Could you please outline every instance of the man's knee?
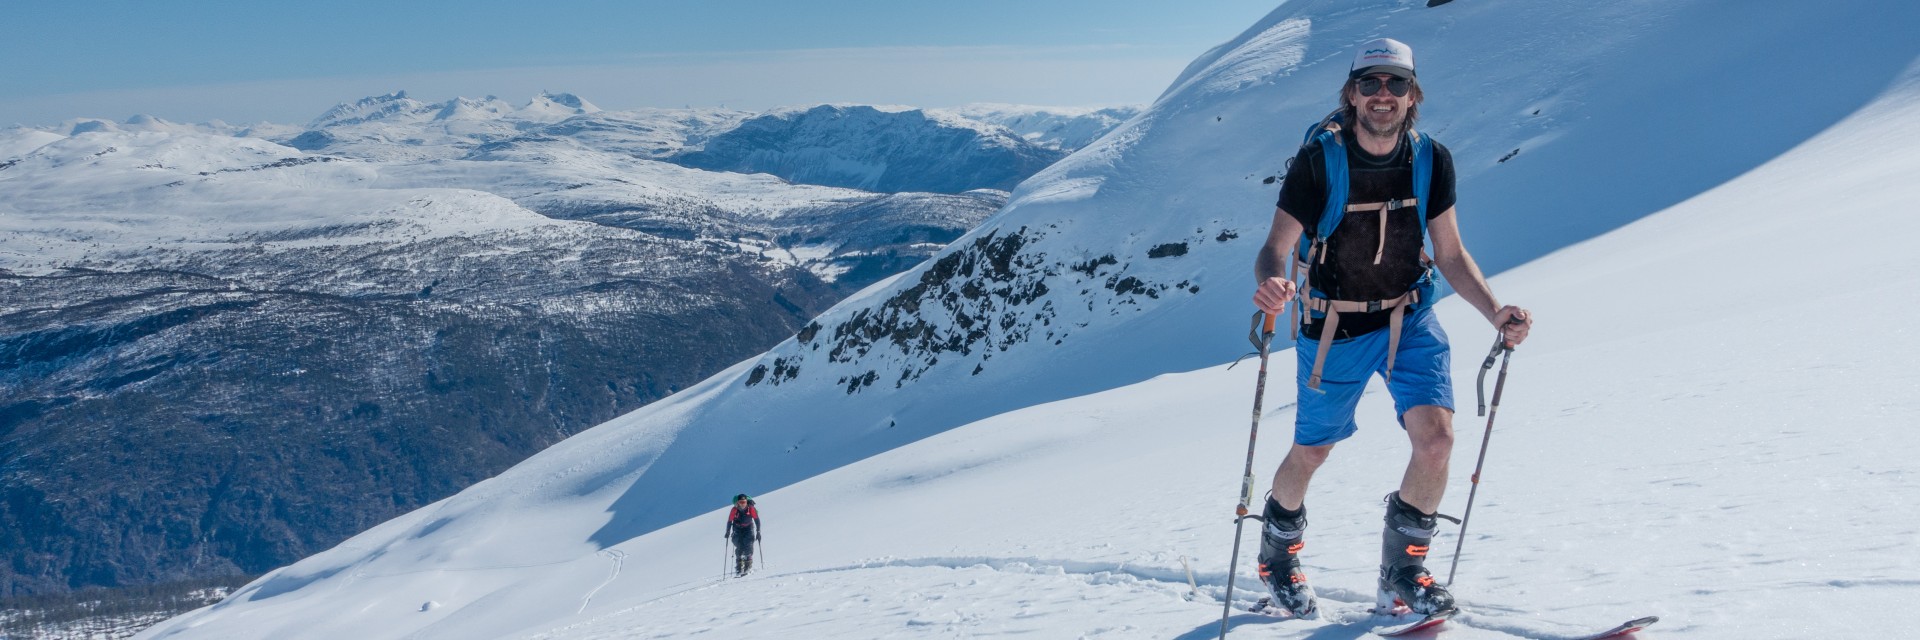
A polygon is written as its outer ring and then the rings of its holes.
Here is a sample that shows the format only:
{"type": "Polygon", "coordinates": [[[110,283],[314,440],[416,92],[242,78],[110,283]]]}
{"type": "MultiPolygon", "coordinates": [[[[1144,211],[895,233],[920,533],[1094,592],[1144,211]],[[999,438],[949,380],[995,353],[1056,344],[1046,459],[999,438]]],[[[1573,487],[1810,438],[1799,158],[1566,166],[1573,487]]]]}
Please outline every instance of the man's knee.
{"type": "Polygon", "coordinates": [[[1311,446],[1295,444],[1289,452],[1288,461],[1306,471],[1313,471],[1326,462],[1334,445],[1311,446]]]}
{"type": "Polygon", "coordinates": [[[1451,454],[1454,441],[1454,431],[1452,425],[1453,412],[1442,407],[1431,405],[1422,405],[1409,410],[1404,418],[1407,431],[1416,453],[1421,455],[1445,457],[1451,454]]]}

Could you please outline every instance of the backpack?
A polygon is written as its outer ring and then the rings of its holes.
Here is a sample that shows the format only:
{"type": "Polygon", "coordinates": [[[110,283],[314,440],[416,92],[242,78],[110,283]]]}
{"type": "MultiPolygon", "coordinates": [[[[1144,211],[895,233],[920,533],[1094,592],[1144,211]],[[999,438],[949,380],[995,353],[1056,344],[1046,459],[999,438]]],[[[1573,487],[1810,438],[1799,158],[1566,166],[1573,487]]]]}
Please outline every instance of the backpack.
{"type": "MultiPolygon", "coordinates": [[[[732,507],[728,517],[730,525],[741,527],[746,527],[751,525],[752,521],[758,518],[756,503],[752,498],[746,498],[747,506],[744,510],[737,506],[732,507]],[[734,524],[740,522],[744,519],[747,524],[734,524]]],[[[746,496],[745,494],[736,495],[736,499],[746,496]]]]}
{"type": "MultiPolygon", "coordinates": [[[[1309,388],[1318,392],[1325,359],[1338,326],[1340,313],[1370,312],[1391,309],[1390,330],[1387,358],[1387,378],[1390,382],[1404,314],[1409,307],[1418,310],[1431,305],[1434,291],[1433,266],[1424,249],[1421,258],[1425,271],[1406,294],[1386,300],[1358,301],[1333,300],[1322,291],[1313,287],[1310,277],[1312,263],[1325,261],[1327,241],[1347,214],[1377,211],[1382,219],[1383,238],[1381,248],[1383,252],[1386,215],[1391,211],[1415,206],[1423,242],[1427,241],[1427,197],[1431,188],[1433,144],[1429,136],[1410,129],[1406,134],[1413,157],[1413,198],[1388,202],[1351,204],[1347,152],[1341,131],[1345,108],[1340,108],[1309,127],[1301,144],[1302,149],[1317,140],[1322,146],[1327,187],[1327,202],[1315,227],[1303,230],[1292,267],[1285,277],[1296,282],[1299,293],[1289,309],[1293,336],[1297,341],[1302,311],[1323,320],[1316,360],[1308,382],[1309,388]]],[[[1377,265],[1381,255],[1377,251],[1375,260],[1377,265]]]]}
{"type": "Polygon", "coordinates": [[[738,507],[733,507],[729,517],[729,523],[732,528],[751,530],[758,518],[757,510],[754,502],[750,499],[747,506],[744,510],[738,507]]]}

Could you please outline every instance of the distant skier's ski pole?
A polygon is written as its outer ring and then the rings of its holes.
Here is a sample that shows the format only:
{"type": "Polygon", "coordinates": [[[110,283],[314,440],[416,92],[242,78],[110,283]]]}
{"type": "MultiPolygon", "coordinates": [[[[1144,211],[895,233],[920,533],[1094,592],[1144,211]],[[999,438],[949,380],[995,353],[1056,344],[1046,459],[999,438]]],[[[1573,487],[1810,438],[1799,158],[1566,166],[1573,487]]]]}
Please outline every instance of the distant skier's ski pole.
{"type": "MultiPolygon", "coordinates": [[[[1466,533],[1486,456],[1492,428],[1498,409],[1508,371],[1508,363],[1513,350],[1502,335],[1497,338],[1482,366],[1476,383],[1480,415],[1488,417],[1475,469],[1471,477],[1469,500],[1461,520],[1459,534],[1446,585],[1452,585],[1466,533]],[[1490,411],[1486,401],[1484,386],[1486,374],[1493,366],[1497,356],[1500,360],[1500,370],[1497,378],[1490,411]]],[[[1510,320],[1508,324],[1518,324],[1522,321],[1518,318],[1510,320]]]]}
{"type": "Polygon", "coordinates": [[[1276,317],[1257,311],[1252,318],[1249,339],[1257,350],[1260,365],[1257,378],[1247,456],[1240,499],[1236,509],[1236,525],[1226,592],[1224,599],[1220,638],[1224,639],[1227,633],[1232,606],[1232,596],[1244,521],[1251,518],[1258,520],[1259,516],[1249,515],[1249,504],[1252,500],[1254,478],[1253,473],[1254,453],[1262,410],[1270,344],[1273,337],[1276,317]]]}

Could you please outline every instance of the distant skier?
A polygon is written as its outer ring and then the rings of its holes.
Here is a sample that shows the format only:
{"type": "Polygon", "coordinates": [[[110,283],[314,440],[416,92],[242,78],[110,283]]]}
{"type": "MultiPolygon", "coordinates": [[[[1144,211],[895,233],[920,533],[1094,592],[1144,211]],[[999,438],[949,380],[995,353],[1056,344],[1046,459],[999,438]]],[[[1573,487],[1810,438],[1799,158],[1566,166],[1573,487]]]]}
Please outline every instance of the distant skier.
{"type": "Polygon", "coordinates": [[[1256,307],[1278,316],[1297,295],[1304,308],[1296,341],[1298,403],[1293,447],[1275,473],[1266,507],[1258,571],[1279,605],[1296,615],[1312,615],[1317,605],[1299,562],[1306,524],[1304,497],[1310,480],[1336,443],[1356,432],[1355,409],[1371,376],[1381,373],[1414,452],[1397,491],[1388,494],[1379,585],[1383,607],[1398,599],[1414,612],[1428,614],[1453,608],[1453,596],[1423,567],[1445,486],[1453,438],[1449,340],[1431,311],[1434,264],[1464,300],[1475,307],[1515,346],[1526,338],[1532,322],[1526,309],[1500,305],[1461,240],[1455,208],[1455,171],[1449,150],[1413,130],[1423,96],[1409,46],[1387,38],[1362,44],[1342,90],[1337,124],[1300,147],[1283,184],[1268,238],[1256,260],[1256,307]],[[1299,290],[1282,270],[1293,259],[1307,277],[1299,290]],[[1435,250],[1431,262],[1424,256],[1422,231],[1435,250]]]}
{"type": "Polygon", "coordinates": [[[729,514],[725,536],[731,539],[734,545],[735,570],[737,576],[745,576],[751,569],[754,544],[760,540],[760,519],[755,503],[750,497],[743,493],[735,496],[734,505],[729,514]]]}

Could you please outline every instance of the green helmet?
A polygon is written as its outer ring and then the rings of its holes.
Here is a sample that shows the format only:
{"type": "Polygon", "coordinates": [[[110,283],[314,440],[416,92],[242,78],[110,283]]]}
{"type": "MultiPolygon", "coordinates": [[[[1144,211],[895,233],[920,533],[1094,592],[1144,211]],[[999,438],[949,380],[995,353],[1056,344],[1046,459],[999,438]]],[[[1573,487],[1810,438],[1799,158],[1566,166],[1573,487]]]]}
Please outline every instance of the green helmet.
{"type": "Polygon", "coordinates": [[[733,502],[737,502],[745,500],[750,502],[751,498],[746,494],[742,493],[737,495],[733,498],[733,502]]]}

